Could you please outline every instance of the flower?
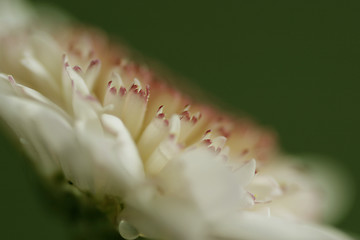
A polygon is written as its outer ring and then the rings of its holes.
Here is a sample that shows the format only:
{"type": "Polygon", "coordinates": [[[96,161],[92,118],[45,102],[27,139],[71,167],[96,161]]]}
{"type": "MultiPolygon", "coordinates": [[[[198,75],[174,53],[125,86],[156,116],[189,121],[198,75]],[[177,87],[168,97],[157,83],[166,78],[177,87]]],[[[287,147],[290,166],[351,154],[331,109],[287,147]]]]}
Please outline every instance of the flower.
{"type": "Polygon", "coordinates": [[[50,182],[60,172],[70,184],[69,188],[84,197],[89,194],[95,198],[99,209],[112,209],[106,213],[125,239],[134,239],[139,236],[158,239],[350,239],[343,234],[320,224],[327,199],[309,172],[293,158],[284,154],[277,148],[273,134],[247,120],[229,116],[214,108],[200,103],[176,89],[146,66],[134,62],[123,48],[111,45],[102,34],[94,30],[51,19],[45,22],[36,12],[17,2],[18,6],[6,2],[5,13],[10,9],[15,14],[0,14],[0,102],[0,116],[15,134],[41,175],[50,182]]]}

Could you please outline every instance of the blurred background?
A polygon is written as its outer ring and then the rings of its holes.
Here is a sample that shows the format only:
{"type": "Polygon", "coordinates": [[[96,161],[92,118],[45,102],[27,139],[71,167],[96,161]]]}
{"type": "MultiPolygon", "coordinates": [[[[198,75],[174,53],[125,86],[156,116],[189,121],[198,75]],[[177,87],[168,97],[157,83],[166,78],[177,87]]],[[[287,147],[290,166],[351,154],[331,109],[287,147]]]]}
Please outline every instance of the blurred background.
{"type": "MultiPolygon", "coordinates": [[[[360,84],[360,4],[353,4],[337,1],[319,1],[308,3],[301,1],[255,1],[217,1],[217,3],[191,1],[178,3],[170,1],[141,1],[31,0],[35,4],[47,4],[61,9],[78,21],[100,28],[115,38],[119,38],[146,57],[158,61],[176,74],[186,78],[209,95],[221,101],[224,106],[247,114],[260,124],[276,130],[282,148],[287,152],[293,154],[314,154],[332,159],[347,170],[354,183],[353,193],[354,203],[346,216],[337,226],[344,231],[360,235],[359,225],[360,205],[355,203],[360,201],[360,176],[359,172],[360,162],[359,152],[360,116],[359,110],[360,98],[359,90],[360,84]]],[[[5,234],[6,239],[70,239],[71,233],[68,222],[54,214],[43,203],[34,187],[36,180],[30,166],[2,134],[0,138],[1,164],[0,184],[1,188],[1,234],[5,234]]]]}

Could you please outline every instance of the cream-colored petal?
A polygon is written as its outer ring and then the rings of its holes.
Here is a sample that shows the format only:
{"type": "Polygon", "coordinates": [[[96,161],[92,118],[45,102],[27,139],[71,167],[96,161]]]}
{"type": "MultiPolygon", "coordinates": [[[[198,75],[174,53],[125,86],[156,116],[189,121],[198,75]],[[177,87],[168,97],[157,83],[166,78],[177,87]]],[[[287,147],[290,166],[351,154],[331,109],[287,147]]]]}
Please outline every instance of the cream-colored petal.
{"type": "Polygon", "coordinates": [[[215,153],[204,147],[187,150],[169,163],[158,175],[160,186],[167,193],[172,194],[181,198],[188,199],[198,206],[208,218],[213,218],[234,211],[240,210],[239,207],[247,194],[240,186],[239,182],[236,181],[236,177],[229,168],[226,167],[222,162],[218,161],[215,153]]]}
{"type": "Polygon", "coordinates": [[[351,238],[342,233],[331,228],[319,225],[311,224],[304,222],[287,221],[280,218],[272,217],[265,217],[257,214],[249,213],[243,213],[231,216],[225,219],[219,219],[219,224],[215,223],[211,229],[213,235],[208,239],[225,240],[232,239],[271,240],[316,240],[351,240],[351,238]]]}
{"type": "Polygon", "coordinates": [[[252,159],[246,163],[238,169],[236,170],[235,171],[235,175],[236,173],[238,183],[243,187],[248,185],[252,180],[255,174],[256,167],[256,163],[255,159],[252,159]]]}
{"type": "Polygon", "coordinates": [[[116,157],[118,158],[118,162],[121,163],[122,167],[127,170],[129,174],[139,181],[145,177],[143,164],[135,144],[131,137],[129,132],[120,119],[114,116],[107,114],[103,114],[101,118],[103,124],[104,124],[105,128],[111,131],[115,134],[115,140],[114,145],[112,151],[116,153],[116,157]]]}
{"type": "Polygon", "coordinates": [[[31,156],[33,161],[43,174],[51,176],[59,170],[59,158],[66,147],[70,143],[72,131],[70,124],[63,118],[61,113],[38,102],[14,96],[10,96],[0,95],[0,101],[7,104],[0,104],[0,110],[5,121],[18,136],[31,156]]]}
{"type": "Polygon", "coordinates": [[[134,189],[125,199],[125,208],[120,217],[126,220],[130,223],[143,235],[151,239],[194,240],[205,240],[204,235],[206,231],[206,226],[202,215],[197,206],[192,204],[177,197],[161,193],[152,186],[150,185],[145,185],[141,188],[134,189]]]}

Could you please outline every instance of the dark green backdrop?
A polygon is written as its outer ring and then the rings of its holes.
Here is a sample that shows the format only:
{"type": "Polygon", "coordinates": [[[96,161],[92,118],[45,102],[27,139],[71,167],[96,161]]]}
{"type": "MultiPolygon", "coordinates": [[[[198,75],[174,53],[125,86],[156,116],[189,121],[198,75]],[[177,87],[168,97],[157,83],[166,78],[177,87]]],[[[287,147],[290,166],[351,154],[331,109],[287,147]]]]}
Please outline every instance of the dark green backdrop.
{"type": "MultiPolygon", "coordinates": [[[[297,1],[272,2],[266,1],[259,2],[249,1],[188,2],[174,3],[170,1],[85,1],[61,0],[55,1],[33,0],[33,2],[45,2],[61,8],[75,18],[85,23],[96,26],[121,39],[144,55],[159,61],[176,73],[189,79],[202,89],[220,100],[227,106],[246,112],[260,123],[276,129],[283,149],[294,154],[313,153],[334,159],[347,168],[357,185],[354,189],[356,196],[356,202],[360,202],[359,193],[359,152],[360,116],[359,112],[360,46],[360,9],[359,5],[331,1],[312,3],[297,1]]],[[[1,185],[1,233],[7,239],[69,239],[70,233],[67,221],[51,213],[51,209],[43,206],[39,196],[33,187],[34,177],[24,160],[5,139],[1,138],[0,146],[2,159],[0,179],[1,185]]],[[[344,230],[360,234],[359,225],[360,206],[354,206],[344,220],[338,226],[344,230]]]]}

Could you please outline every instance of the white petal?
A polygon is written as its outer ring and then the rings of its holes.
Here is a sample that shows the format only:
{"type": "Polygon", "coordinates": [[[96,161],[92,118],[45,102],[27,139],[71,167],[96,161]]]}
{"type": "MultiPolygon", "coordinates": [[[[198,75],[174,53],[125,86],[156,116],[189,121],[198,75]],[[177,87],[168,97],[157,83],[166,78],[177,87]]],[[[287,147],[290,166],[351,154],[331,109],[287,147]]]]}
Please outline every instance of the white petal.
{"type": "Polygon", "coordinates": [[[131,223],[140,233],[151,239],[194,240],[204,240],[205,224],[202,215],[197,206],[191,204],[176,197],[161,194],[149,184],[140,188],[134,189],[125,199],[125,208],[121,215],[125,219],[131,223]]]}
{"type": "Polygon", "coordinates": [[[70,126],[66,119],[62,117],[62,113],[57,112],[57,111],[42,104],[32,101],[14,96],[8,96],[0,95],[0,101],[7,104],[0,104],[0,110],[5,121],[20,138],[23,139],[24,146],[32,157],[36,164],[45,175],[53,175],[59,168],[59,156],[61,156],[63,148],[69,144],[71,144],[71,135],[72,131],[70,126]]]}
{"type": "Polygon", "coordinates": [[[175,159],[169,162],[167,166],[160,172],[158,177],[161,181],[161,186],[165,191],[178,196],[180,198],[184,198],[194,202],[202,210],[204,215],[206,215],[210,218],[214,218],[225,213],[238,210],[245,192],[241,190],[235,176],[231,172],[224,164],[216,159],[216,155],[211,151],[206,148],[200,148],[191,150],[185,152],[175,159]]]}
{"type": "Polygon", "coordinates": [[[209,239],[240,239],[263,240],[265,239],[270,240],[314,240],[350,240],[351,238],[333,229],[322,226],[299,222],[285,221],[279,218],[271,217],[264,217],[256,214],[248,213],[244,213],[229,217],[221,221],[213,226],[212,230],[214,237],[209,239]]]}
{"type": "Polygon", "coordinates": [[[34,16],[34,12],[33,12],[32,8],[28,7],[26,3],[22,1],[14,0],[1,0],[0,3],[0,36],[4,35],[10,32],[15,30],[16,31],[20,28],[21,28],[27,25],[31,20],[34,16]]]}
{"type": "Polygon", "coordinates": [[[251,159],[250,161],[246,163],[241,167],[237,170],[235,172],[238,181],[241,186],[247,186],[252,180],[255,174],[256,164],[256,163],[255,159],[251,159]]]}
{"type": "Polygon", "coordinates": [[[107,114],[103,114],[101,118],[104,125],[116,134],[116,149],[113,149],[119,154],[118,157],[119,157],[118,161],[122,163],[123,167],[128,171],[130,175],[135,176],[140,179],[144,178],[144,170],[143,165],[135,144],[131,137],[129,132],[120,119],[114,116],[107,114]]]}
{"type": "Polygon", "coordinates": [[[0,91],[1,95],[16,95],[13,88],[10,83],[9,76],[8,76],[4,74],[0,73],[0,91]]]}
{"type": "Polygon", "coordinates": [[[96,133],[99,134],[103,134],[103,130],[100,119],[99,118],[99,112],[101,111],[101,107],[99,103],[96,99],[91,96],[85,96],[78,92],[74,92],[72,98],[73,96],[72,103],[73,113],[75,120],[79,126],[83,125],[82,126],[90,131],[98,132],[96,133]]]}

